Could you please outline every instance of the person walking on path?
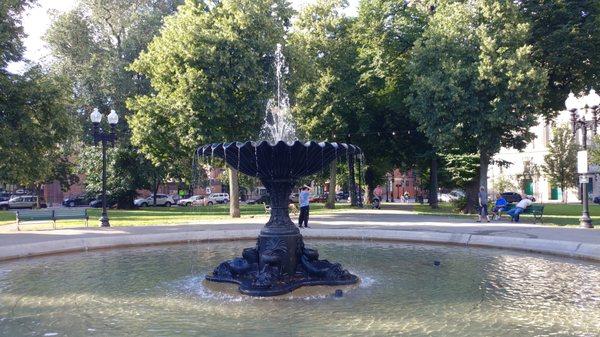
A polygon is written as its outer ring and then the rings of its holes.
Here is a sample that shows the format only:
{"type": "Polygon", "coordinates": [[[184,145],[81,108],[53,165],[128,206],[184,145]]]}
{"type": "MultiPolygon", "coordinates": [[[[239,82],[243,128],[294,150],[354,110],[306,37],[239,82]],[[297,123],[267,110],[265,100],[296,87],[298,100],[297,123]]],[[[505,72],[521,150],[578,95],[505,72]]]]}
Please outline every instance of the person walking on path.
{"type": "Polygon", "coordinates": [[[490,221],[488,214],[487,203],[488,201],[487,192],[484,186],[481,186],[478,195],[479,206],[480,206],[479,214],[477,222],[481,222],[484,217],[489,223],[490,221]]]}
{"type": "Polygon", "coordinates": [[[531,206],[532,202],[526,195],[521,201],[519,201],[515,207],[507,212],[507,214],[511,216],[511,222],[519,222],[520,216],[519,216],[527,207],[531,206]]]}
{"type": "Polygon", "coordinates": [[[299,195],[300,214],[298,219],[299,225],[298,223],[299,228],[303,228],[303,223],[305,228],[308,228],[309,210],[309,201],[310,195],[309,190],[311,189],[307,186],[303,186],[299,195]]]}

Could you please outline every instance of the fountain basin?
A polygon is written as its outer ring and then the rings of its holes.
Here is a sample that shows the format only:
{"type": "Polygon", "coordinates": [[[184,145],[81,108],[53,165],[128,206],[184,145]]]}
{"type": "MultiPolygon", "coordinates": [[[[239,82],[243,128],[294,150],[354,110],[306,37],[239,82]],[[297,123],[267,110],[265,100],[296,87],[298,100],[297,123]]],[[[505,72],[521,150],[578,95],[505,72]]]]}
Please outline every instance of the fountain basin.
{"type": "Polygon", "coordinates": [[[357,155],[362,153],[360,148],[351,144],[332,142],[302,142],[298,141],[290,142],[279,141],[274,143],[265,141],[254,142],[249,141],[245,142],[214,143],[200,147],[197,151],[197,155],[207,157],[216,156],[224,159],[230,166],[247,175],[257,177],[264,181],[277,180],[291,180],[295,181],[302,177],[314,174],[320,171],[333,160],[337,158],[357,155]]]}
{"type": "MultiPolygon", "coordinates": [[[[592,336],[598,332],[600,317],[600,285],[596,282],[600,277],[600,264],[571,259],[493,249],[469,248],[450,246],[377,242],[315,241],[314,245],[321,253],[346,265],[363,280],[357,288],[345,290],[342,298],[331,296],[337,287],[319,287],[324,291],[297,295],[295,291],[284,297],[259,298],[208,289],[201,280],[217,263],[248,246],[248,241],[192,244],[108,250],[19,260],[0,263],[0,336],[69,336],[92,335],[112,336],[133,335],[156,336],[279,336],[284,335],[329,336],[333,335],[390,336],[519,336],[550,335],[592,336]],[[437,260],[441,262],[438,268],[432,263],[437,260]]],[[[305,287],[297,291],[310,291],[313,287],[305,287]]]]}

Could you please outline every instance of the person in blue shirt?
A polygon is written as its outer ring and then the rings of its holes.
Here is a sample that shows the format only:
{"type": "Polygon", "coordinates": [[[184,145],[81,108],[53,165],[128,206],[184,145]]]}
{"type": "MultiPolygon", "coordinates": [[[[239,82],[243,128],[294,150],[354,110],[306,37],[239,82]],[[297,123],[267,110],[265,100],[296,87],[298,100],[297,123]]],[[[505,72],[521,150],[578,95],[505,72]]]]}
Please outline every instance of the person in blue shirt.
{"type": "Polygon", "coordinates": [[[308,186],[303,186],[299,195],[300,214],[298,219],[299,225],[298,223],[299,229],[303,227],[308,228],[309,211],[309,207],[310,189],[308,186]]]}
{"type": "Polygon", "coordinates": [[[508,204],[507,200],[504,198],[499,194],[495,197],[497,197],[493,210],[493,218],[496,219],[500,219],[500,212],[504,211],[505,208],[508,204]]]}

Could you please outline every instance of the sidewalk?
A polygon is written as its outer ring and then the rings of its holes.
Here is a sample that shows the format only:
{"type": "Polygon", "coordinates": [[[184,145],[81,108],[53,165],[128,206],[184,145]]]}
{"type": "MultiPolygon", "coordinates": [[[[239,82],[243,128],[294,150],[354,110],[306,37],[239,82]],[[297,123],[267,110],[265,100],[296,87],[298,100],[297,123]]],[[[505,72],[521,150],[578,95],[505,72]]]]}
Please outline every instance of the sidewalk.
{"type": "MultiPolygon", "coordinates": [[[[527,224],[495,223],[477,223],[463,218],[419,215],[407,211],[367,210],[353,210],[312,216],[310,220],[311,229],[302,229],[302,234],[308,238],[330,238],[379,239],[418,242],[427,242],[508,248],[587,258],[600,260],[600,229],[566,228],[527,224]]],[[[148,244],[219,240],[254,239],[267,220],[266,216],[250,219],[230,219],[223,221],[209,221],[188,225],[151,226],[75,229],[0,233],[0,260],[12,258],[68,251],[79,251],[91,249],[148,244]]]]}

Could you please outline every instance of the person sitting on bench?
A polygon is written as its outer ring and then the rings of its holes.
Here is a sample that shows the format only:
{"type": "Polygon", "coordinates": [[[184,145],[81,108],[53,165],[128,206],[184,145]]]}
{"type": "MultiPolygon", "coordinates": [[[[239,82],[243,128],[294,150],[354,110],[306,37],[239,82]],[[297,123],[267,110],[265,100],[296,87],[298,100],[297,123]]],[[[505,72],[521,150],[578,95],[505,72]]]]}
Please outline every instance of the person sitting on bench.
{"type": "Polygon", "coordinates": [[[496,197],[496,201],[494,207],[492,211],[493,215],[493,219],[498,220],[500,219],[500,213],[505,210],[506,205],[508,205],[508,203],[506,199],[501,196],[501,194],[497,194],[496,197]]]}
{"type": "Polygon", "coordinates": [[[519,215],[524,212],[524,211],[527,207],[531,206],[532,202],[526,195],[521,201],[519,201],[515,207],[507,212],[507,214],[511,216],[511,223],[512,221],[516,222],[519,222],[519,215]]]}

